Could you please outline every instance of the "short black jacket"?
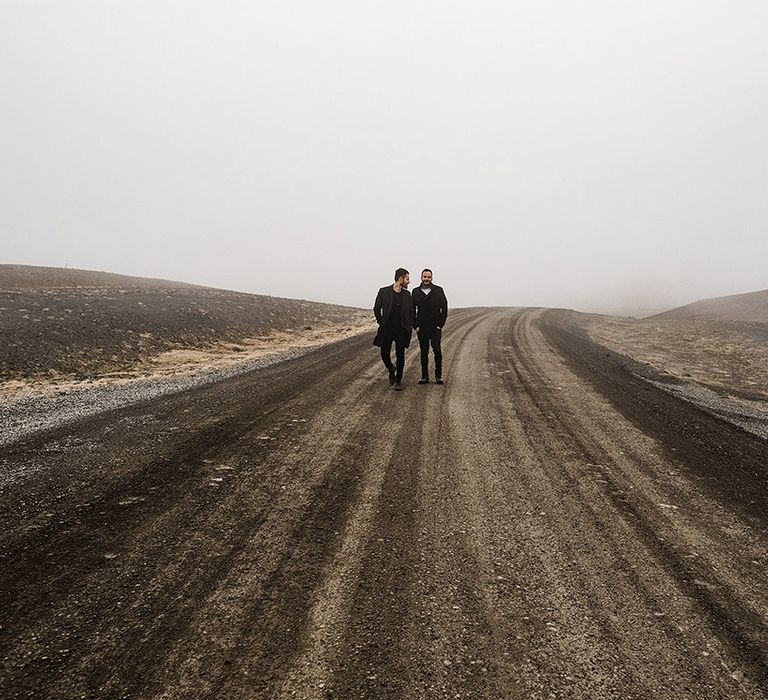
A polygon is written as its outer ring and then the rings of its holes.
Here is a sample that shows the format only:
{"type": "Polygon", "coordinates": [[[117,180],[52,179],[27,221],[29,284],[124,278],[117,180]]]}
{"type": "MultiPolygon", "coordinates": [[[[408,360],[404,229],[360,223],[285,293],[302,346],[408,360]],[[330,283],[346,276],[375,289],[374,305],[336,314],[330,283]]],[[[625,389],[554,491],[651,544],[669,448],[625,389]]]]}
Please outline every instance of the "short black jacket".
{"type": "Polygon", "coordinates": [[[414,318],[413,322],[414,328],[419,327],[432,327],[436,326],[442,328],[445,324],[448,314],[448,303],[442,287],[432,284],[430,293],[425,295],[420,286],[414,289],[412,296],[414,311],[414,318]]]}

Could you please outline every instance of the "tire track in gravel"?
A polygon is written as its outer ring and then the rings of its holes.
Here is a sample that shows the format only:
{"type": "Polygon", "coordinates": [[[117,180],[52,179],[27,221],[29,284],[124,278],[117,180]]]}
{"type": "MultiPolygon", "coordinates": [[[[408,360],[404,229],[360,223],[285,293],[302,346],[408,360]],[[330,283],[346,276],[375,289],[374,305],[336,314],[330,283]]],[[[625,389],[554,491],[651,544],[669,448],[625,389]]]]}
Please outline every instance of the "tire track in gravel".
{"type": "MultiPolygon", "coordinates": [[[[280,391],[268,390],[266,396],[255,404],[224,400],[220,386],[215,385],[191,397],[183,395],[173,400],[167,399],[161,404],[151,403],[143,408],[133,407],[85,421],[78,431],[81,440],[103,440],[106,429],[111,423],[130,417],[143,422],[135,438],[140,448],[133,454],[133,445],[116,445],[107,437],[101,452],[90,458],[90,463],[76,462],[76,469],[101,490],[94,495],[77,493],[65,481],[60,488],[67,500],[51,517],[57,521],[30,530],[31,536],[20,543],[2,542],[4,556],[13,562],[22,560],[14,546],[35,552],[37,559],[23,561],[25,566],[43,567],[51,551],[61,549],[62,540],[84,537],[102,528],[126,532],[138,514],[147,518],[152,512],[161,513],[182,496],[187,480],[194,480],[213,461],[220,459],[233,444],[249,431],[262,429],[280,408],[290,410],[290,401],[305,401],[298,388],[293,389],[293,395],[282,396],[280,391]],[[155,421],[142,419],[161,414],[165,426],[172,424],[186,435],[170,443],[165,436],[157,440],[155,421]],[[145,493],[146,499],[138,500],[131,509],[117,507],[127,494],[145,493]],[[105,474],[99,464],[107,462],[120,468],[105,474]],[[79,506],[71,502],[87,495],[92,502],[79,506]]],[[[35,444],[25,440],[17,449],[6,452],[6,463],[23,463],[30,454],[45,452],[45,446],[53,436],[43,433],[35,444]]],[[[58,466],[66,463],[68,454],[63,450],[47,465],[53,479],[63,480],[58,466]]],[[[38,511],[55,505],[57,498],[48,498],[35,505],[38,511]]],[[[6,570],[6,586],[12,585],[15,572],[6,570]]],[[[54,439],[69,435],[69,428],[54,432],[54,439]]],[[[265,452],[271,448],[271,441],[257,444],[259,450],[265,452]]],[[[10,527],[10,518],[5,518],[6,534],[16,535],[10,527]]],[[[238,386],[229,386],[225,392],[238,392],[238,386]]],[[[77,483],[78,491],[93,484],[77,483]]],[[[319,405],[324,399],[318,396],[315,400],[319,405]]],[[[52,562],[54,569],[61,562],[52,562]]]]}
{"type": "Polygon", "coordinates": [[[286,546],[287,561],[275,569],[279,580],[265,587],[268,596],[286,597],[286,590],[296,591],[296,577],[291,573],[312,555],[312,545],[325,533],[333,531],[332,544],[324,556],[317,559],[317,566],[298,591],[302,601],[301,623],[286,636],[281,626],[292,618],[294,606],[291,601],[275,606],[258,600],[246,617],[259,622],[259,640],[252,639],[250,649],[238,649],[239,659],[232,663],[239,668],[221,678],[210,690],[214,696],[229,696],[241,687],[245,675],[258,679],[251,683],[258,696],[273,697],[280,692],[287,695],[295,690],[301,695],[331,691],[331,676],[349,619],[353,588],[339,581],[342,574],[335,565],[340,564],[349,573],[369,579],[371,571],[363,552],[380,521],[380,508],[391,506],[386,492],[392,480],[393,466],[400,464],[403,456],[401,440],[392,438],[409,432],[410,422],[400,404],[413,405],[405,392],[394,394],[385,379],[386,375],[376,356],[365,391],[348,409],[357,415],[360,425],[367,426],[363,434],[355,434],[338,458],[355,464],[358,484],[344,510],[320,527],[314,522],[316,515],[327,509],[321,505],[308,509],[309,521],[301,524],[308,537],[307,547],[291,543],[286,546]],[[291,651],[281,654],[275,654],[276,645],[284,644],[287,637],[291,651]],[[277,628],[264,631],[264,619],[271,620],[277,628]],[[329,599],[327,595],[338,595],[337,599],[329,599]]]}
{"type": "MultiPolygon", "coordinates": [[[[591,645],[580,640],[576,624],[565,648],[560,649],[551,641],[553,620],[572,606],[568,595],[556,595],[563,587],[561,566],[548,558],[555,542],[540,522],[540,482],[532,476],[541,469],[532,455],[520,422],[517,403],[510,405],[492,360],[497,332],[520,312],[501,311],[490,318],[467,351],[468,364],[455,400],[448,408],[448,442],[446,447],[459,467],[454,473],[456,499],[454,531],[471,555],[464,575],[484,610],[482,618],[466,620],[465,629],[473,625],[486,637],[485,644],[468,646],[469,658],[449,668],[456,670],[446,692],[460,691],[462,696],[512,698],[547,697],[550,692],[574,692],[568,659],[580,653],[589,654],[591,645]]],[[[593,677],[588,691],[595,697],[604,696],[605,683],[593,677]]]]}
{"type": "MultiPolygon", "coordinates": [[[[104,479],[103,494],[90,499],[102,520],[90,521],[60,505],[50,539],[47,530],[17,547],[19,552],[37,548],[44,566],[46,552],[58,559],[29,581],[23,615],[11,615],[2,636],[11,652],[4,660],[5,678],[20,696],[29,683],[56,696],[83,693],[152,695],[169,686],[194,693],[214,689],[225,696],[246,684],[267,694],[278,684],[303,641],[298,633],[308,614],[303,597],[338,548],[337,538],[324,535],[332,527],[340,530],[359,491],[367,453],[373,443],[369,393],[392,400],[368,336],[349,349],[341,364],[311,362],[305,373],[321,375],[308,395],[305,376],[303,389],[281,386],[291,376],[266,376],[266,396],[255,409],[248,405],[255,390],[246,377],[201,391],[127,409],[83,422],[78,435],[103,434],[105,427],[131,417],[150,447],[126,458],[123,443],[105,442],[104,453],[125,458],[113,480],[104,479]],[[188,431],[186,448],[176,441],[170,454],[152,457],[154,448],[166,446],[154,434],[157,426],[143,418],[159,413],[188,431]],[[314,415],[313,420],[295,425],[289,442],[266,440],[291,415],[314,415]],[[221,498],[223,483],[212,489],[209,479],[238,474],[236,494],[221,498]],[[302,493],[282,494],[279,483],[291,489],[298,479],[304,486],[302,493]],[[225,430],[207,426],[212,406],[225,430]],[[304,460],[312,468],[303,476],[289,465],[304,460]],[[296,622],[290,633],[277,629],[282,618],[296,622]],[[202,670],[205,659],[218,659],[215,669],[202,670]],[[257,576],[251,572],[254,560],[262,566],[257,576]],[[300,597],[293,596],[285,583],[290,581],[300,597]],[[324,533],[318,542],[312,538],[315,530],[324,533]]],[[[402,417],[394,413],[388,425],[376,418],[384,447],[402,417]]],[[[92,468],[94,483],[103,480],[103,473],[92,468]]],[[[34,575],[27,558],[21,574],[34,575]]],[[[59,474],[57,487],[69,484],[59,474]]],[[[56,461],[66,463],[66,451],[56,461]]],[[[29,440],[20,455],[29,453],[29,440]]]]}
{"type": "MultiPolygon", "coordinates": [[[[248,480],[258,484],[274,475],[274,464],[268,464],[276,442],[259,440],[265,430],[275,427],[281,416],[294,410],[315,411],[328,401],[323,390],[308,397],[287,385],[286,393],[294,399],[251,415],[249,406],[241,407],[239,401],[229,401],[231,425],[225,431],[191,430],[191,438],[176,462],[169,458],[140,465],[138,475],[130,474],[128,483],[113,487],[106,482],[107,496],[101,499],[109,507],[96,522],[74,515],[78,528],[63,528],[52,540],[40,538],[19,546],[16,551],[36,550],[35,557],[20,556],[15,572],[6,567],[5,573],[15,575],[17,585],[24,585],[24,575],[29,577],[21,611],[3,622],[4,649],[15,646],[17,671],[24,675],[35,674],[35,682],[39,687],[51,667],[50,663],[20,663],[18,656],[29,651],[17,638],[33,635],[37,626],[53,626],[49,611],[70,608],[67,615],[79,620],[91,635],[101,616],[93,610],[96,605],[83,603],[92,596],[100,609],[120,609],[127,592],[152,587],[152,603],[137,616],[118,625],[121,637],[115,644],[125,646],[127,628],[134,624],[134,636],[141,636],[143,628],[152,627],[153,615],[159,615],[164,622],[155,629],[158,645],[178,632],[187,615],[184,609],[176,609],[175,590],[196,599],[213,589],[226,573],[227,557],[217,562],[215,554],[197,553],[183,541],[187,532],[204,533],[210,513],[231,514],[213,498],[209,482],[212,464],[226,462],[248,448],[256,463],[267,462],[268,470],[257,470],[248,480]],[[133,570],[105,588],[102,579],[116,569],[114,563],[131,554],[142,537],[144,548],[134,558],[158,561],[162,572],[174,573],[167,582],[157,581],[152,568],[137,562],[133,570]],[[189,580],[188,561],[174,556],[173,547],[180,547],[180,555],[202,558],[195,576],[189,580]],[[142,475],[151,473],[153,483],[162,485],[168,491],[155,498],[142,475]],[[126,508],[119,503],[137,493],[146,494],[149,504],[140,502],[126,508]],[[32,565],[47,558],[54,561],[46,567],[34,569],[32,565]],[[188,473],[178,474],[186,461],[193,463],[188,473]],[[249,446],[242,444],[250,429],[253,433],[249,446]],[[105,551],[118,559],[103,560],[105,551]]],[[[276,484],[264,490],[258,509],[237,523],[240,530],[229,534],[230,560],[259,527],[266,511],[274,506],[276,484]]],[[[204,424],[209,406],[223,403],[215,398],[223,389],[211,387],[195,402],[204,424]]],[[[83,638],[70,632],[64,647],[84,646],[83,653],[91,666],[97,665],[103,652],[90,651],[83,638]]],[[[349,356],[364,366],[368,362],[358,353],[360,342],[354,344],[349,356]]],[[[96,649],[110,648],[101,634],[97,643],[90,643],[96,649]]],[[[136,644],[135,649],[145,655],[151,646],[136,644]]],[[[354,404],[361,390],[357,387],[349,400],[354,404]]],[[[103,632],[108,638],[110,625],[116,624],[107,620],[103,632]]],[[[123,445],[109,445],[110,450],[120,453],[123,445]]],[[[334,436],[332,431],[320,431],[320,437],[334,436]]],[[[189,397],[182,396],[176,399],[186,406],[189,397]]],[[[133,673],[129,664],[124,664],[124,673],[133,673]]],[[[102,672],[111,665],[102,663],[102,672]]]]}
{"type": "Polygon", "coordinates": [[[607,398],[615,409],[645,432],[667,446],[667,456],[688,470],[691,477],[710,489],[712,497],[726,504],[762,527],[768,526],[768,477],[765,441],[723,420],[652,385],[642,378],[642,366],[632,359],[602,347],[588,337],[585,331],[567,312],[548,310],[540,316],[538,323],[549,344],[563,356],[575,372],[591,384],[607,398]]]}
{"type": "MultiPolygon", "coordinates": [[[[764,579],[758,567],[745,568],[729,585],[718,571],[718,585],[706,584],[714,572],[698,558],[680,554],[680,540],[672,530],[669,537],[660,537],[672,529],[660,521],[658,501],[636,492],[630,497],[620,495],[626,492],[626,482],[617,486],[617,480],[609,478],[604,474],[608,479],[604,490],[618,511],[625,515],[625,520],[635,531],[636,536],[666,569],[678,588],[689,598],[696,601],[697,610],[710,618],[710,627],[731,650],[733,656],[748,667],[748,673],[759,686],[768,687],[768,624],[764,622],[768,602],[764,593],[764,579]],[[748,599],[756,597],[763,600],[756,605],[748,599]]],[[[585,454],[595,455],[598,464],[606,459],[605,441],[577,425],[569,428],[571,438],[585,454]]],[[[679,466],[684,467],[691,449],[687,442],[687,434],[677,435],[674,462],[684,462],[679,466]]],[[[721,470],[727,470],[732,463],[717,443],[715,436],[712,443],[721,460],[719,464],[721,470]]],[[[703,419],[700,411],[688,408],[688,404],[680,402],[677,420],[689,409],[693,417],[686,420],[703,419]]],[[[751,442],[749,456],[761,450],[761,440],[747,436],[751,442]]],[[[711,521],[702,520],[698,524],[702,530],[710,531],[711,521]]],[[[763,457],[768,461],[768,449],[762,444],[763,457]]],[[[746,520],[752,524],[755,520],[750,517],[746,520]]],[[[708,547],[722,546],[722,542],[708,547]]],[[[672,513],[679,507],[671,507],[672,513]]]]}
{"type": "MultiPolygon", "coordinates": [[[[405,407],[399,409],[401,427],[395,434],[391,456],[382,484],[379,501],[360,569],[366,574],[359,582],[349,609],[349,620],[343,645],[347,661],[339,667],[331,682],[331,688],[342,697],[409,697],[413,689],[421,686],[416,660],[417,650],[428,650],[430,641],[423,628],[411,614],[414,609],[414,573],[420,549],[415,529],[421,487],[420,482],[424,477],[424,436],[439,418],[440,406],[433,412],[425,413],[424,393],[429,390],[442,391],[443,387],[432,385],[420,388],[415,382],[418,372],[418,354],[412,351],[406,377],[408,390],[395,398],[405,407]]],[[[451,332],[445,334],[444,363],[448,390],[452,380],[454,359],[466,338],[483,318],[483,312],[466,312],[452,315],[451,332]]]]}
{"type": "Polygon", "coordinates": [[[407,354],[405,391],[393,393],[369,336],[355,338],[273,367],[192,391],[116,411],[20,442],[4,455],[5,483],[0,583],[13,595],[1,618],[2,697],[424,698],[765,698],[768,537],[756,515],[730,505],[731,491],[694,478],[685,440],[696,435],[695,455],[705,458],[708,477],[729,449],[706,441],[687,404],[660,403],[690,430],[678,439],[647,429],[643,421],[656,404],[652,393],[623,395],[620,382],[607,393],[605,378],[593,382],[578,362],[600,363],[585,345],[567,365],[567,347],[550,339],[562,317],[536,309],[455,310],[443,339],[447,385],[418,387],[418,345],[407,354]],[[29,459],[40,460],[35,475],[24,473],[29,459]]]}
{"type": "MultiPolygon", "coordinates": [[[[533,408],[523,419],[531,435],[531,447],[539,451],[551,484],[560,488],[560,499],[576,517],[571,519],[569,531],[578,532],[585,524],[594,523],[596,532],[587,539],[593,550],[601,540],[609,545],[600,568],[632,578],[631,592],[658,618],[655,625],[663,632],[653,644],[642,639],[635,630],[619,632],[620,625],[608,617],[603,627],[624,640],[615,650],[631,658],[631,649],[625,640],[634,636],[640,650],[654,649],[657,656],[668,650],[667,667],[676,669],[677,683],[703,686],[712,697],[729,697],[735,684],[729,677],[726,683],[707,660],[693,661],[707,645],[707,635],[715,635],[723,647],[723,664],[734,672],[736,681],[746,673],[757,689],[765,684],[765,628],[758,610],[738,603],[746,587],[742,581],[742,592],[724,587],[716,596],[705,582],[716,572],[687,563],[677,551],[685,546],[659,514],[658,498],[650,499],[639,483],[628,482],[622,475],[634,463],[642,467],[649,454],[632,450],[631,440],[617,432],[615,416],[609,421],[584,420],[573,402],[559,402],[552,391],[542,391],[541,377],[554,378],[555,372],[540,361],[546,345],[540,337],[537,350],[531,318],[539,315],[529,313],[516,323],[508,340],[514,351],[515,386],[523,386],[533,408]],[[615,479],[599,479],[585,490],[582,470],[552,466],[570,452],[586,465],[614,464],[611,470],[600,470],[602,477],[609,471],[615,479]],[[644,549],[634,563],[625,555],[640,544],[644,549]],[[557,441],[546,440],[545,430],[558,436],[557,441]],[[667,614],[668,606],[676,607],[678,615],[667,614]],[[691,631],[691,616],[696,624],[698,635],[691,631]],[[612,444],[622,448],[611,453],[612,444]],[[612,510],[618,518],[608,517],[612,510]],[[690,607],[684,614],[679,608],[690,607]]],[[[595,590],[597,561],[580,575],[585,593],[593,602],[605,597],[595,590]]],[[[627,680],[633,685],[642,679],[646,692],[656,692],[653,678],[641,679],[645,670],[638,664],[627,680]]],[[[630,600],[624,599],[625,615],[630,600]]],[[[621,589],[613,588],[613,596],[621,589]]],[[[617,610],[613,615],[621,620],[617,610]]]]}
{"type": "MultiPolygon", "coordinates": [[[[316,539],[315,531],[325,532],[336,517],[341,517],[357,486],[357,476],[351,448],[360,436],[355,421],[348,426],[348,431],[332,432],[336,425],[323,427],[323,416],[318,416],[307,430],[318,434],[323,440],[306,439],[299,431],[286,448],[270,455],[271,470],[257,479],[250,478],[216,503],[216,510],[194,524],[193,532],[205,530],[215,534],[224,518],[232,532],[224,542],[224,554],[216,557],[215,548],[194,578],[195,587],[183,595],[194,603],[190,608],[158,628],[156,643],[160,648],[162,663],[139,679],[137,687],[128,690],[140,690],[142,695],[160,691],[171,679],[178,690],[190,685],[192,693],[213,692],[217,697],[216,682],[234,673],[238,657],[244,653],[250,665],[256,667],[259,656],[246,645],[257,618],[261,646],[269,650],[261,655],[269,662],[255,677],[266,677],[271,667],[283,663],[293,638],[273,629],[278,622],[290,629],[297,628],[303,615],[302,598],[296,595],[306,577],[312,576],[333,543],[333,538],[316,539]],[[233,518],[261,477],[276,482],[250,518],[233,518]],[[200,675],[198,657],[216,659],[216,666],[200,675]],[[290,446],[296,441],[306,444],[298,450],[290,446]],[[210,570],[214,576],[203,587],[210,570]],[[301,482],[298,489],[292,483],[296,478],[301,482]]],[[[163,587],[170,592],[189,566],[185,567],[163,587]]],[[[103,666],[97,660],[89,659],[89,667],[103,666]]],[[[140,623],[135,632],[140,635],[143,631],[140,623]]],[[[187,589],[182,580],[177,583],[187,589]]]]}
{"type": "Polygon", "coordinates": [[[514,645],[501,630],[494,601],[499,580],[498,564],[488,546],[490,528],[478,517],[482,504],[477,487],[477,476],[483,469],[478,458],[486,446],[478,444],[479,426],[488,409],[489,396],[483,391],[485,338],[498,321],[498,312],[484,315],[456,348],[454,380],[439,405],[434,405],[435,420],[426,422],[420,452],[418,527],[419,557],[417,567],[414,613],[411,624],[419,623],[423,630],[422,639],[423,649],[417,654],[412,651],[414,665],[420,671],[408,697],[435,695],[484,698],[489,697],[523,697],[517,690],[515,674],[510,661],[510,651],[515,652],[514,645]]]}
{"type": "MultiPolygon", "coordinates": [[[[358,654],[361,645],[356,642],[350,650],[350,616],[356,604],[359,610],[360,579],[367,577],[372,557],[370,549],[383,542],[381,507],[386,484],[389,490],[399,477],[393,477],[393,472],[409,464],[412,470],[418,455],[403,448],[402,434],[413,421],[404,419],[398,405],[408,401],[413,406],[414,394],[407,398],[401,393],[389,405],[384,401],[376,420],[388,419],[386,429],[379,431],[381,440],[369,446],[367,477],[354,511],[346,524],[341,546],[325,574],[323,583],[316,593],[304,650],[294,661],[290,672],[281,689],[280,697],[305,696],[309,690],[330,695],[335,692],[339,684],[346,685],[340,696],[361,691],[359,681],[367,671],[356,666],[353,672],[349,664],[339,672],[339,667],[344,665],[340,658],[358,654]],[[342,673],[357,674],[357,687],[350,689],[342,673]]],[[[451,326],[444,335],[450,349],[457,335],[464,336],[473,328],[480,313],[459,311],[453,313],[451,326]]],[[[412,350],[407,361],[406,381],[413,379],[419,355],[412,350]]],[[[452,363],[453,349],[445,353],[446,368],[452,363]]],[[[368,685],[379,686],[381,680],[366,677],[366,681],[380,681],[368,685]]]]}

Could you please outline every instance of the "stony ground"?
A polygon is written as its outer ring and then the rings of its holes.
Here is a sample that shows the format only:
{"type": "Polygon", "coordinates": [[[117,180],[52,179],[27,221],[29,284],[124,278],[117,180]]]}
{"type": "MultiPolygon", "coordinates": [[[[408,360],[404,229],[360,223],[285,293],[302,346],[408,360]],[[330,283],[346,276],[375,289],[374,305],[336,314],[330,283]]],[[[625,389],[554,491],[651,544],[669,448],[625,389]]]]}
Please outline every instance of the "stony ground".
{"type": "Polygon", "coordinates": [[[255,295],[173,282],[86,271],[24,266],[0,265],[0,383],[18,380],[52,381],[85,380],[107,376],[118,378],[153,373],[158,357],[174,352],[194,350],[239,353],[265,341],[274,342],[275,332],[305,333],[334,331],[340,336],[365,323],[370,323],[371,312],[355,308],[261,295],[255,295]]]}
{"type": "Polygon", "coordinates": [[[581,326],[588,335],[607,350],[624,356],[635,372],[658,386],[744,429],[768,439],[768,322],[702,319],[682,319],[662,317],[640,320],[594,316],[568,312],[569,323],[581,326]]]}
{"type": "Polygon", "coordinates": [[[632,357],[639,362],[652,365],[671,382],[690,382],[709,387],[722,393],[768,401],[768,323],[678,319],[654,319],[638,320],[571,314],[574,324],[580,318],[592,337],[607,348],[632,357]]]}
{"type": "Polygon", "coordinates": [[[417,352],[409,350],[405,391],[391,392],[368,333],[215,383],[134,404],[27,435],[3,447],[0,586],[5,595],[0,619],[1,697],[219,698],[763,698],[768,696],[768,489],[768,442],[657,387],[625,355],[603,348],[566,312],[518,309],[453,312],[444,334],[446,385],[417,386],[417,352]]]}

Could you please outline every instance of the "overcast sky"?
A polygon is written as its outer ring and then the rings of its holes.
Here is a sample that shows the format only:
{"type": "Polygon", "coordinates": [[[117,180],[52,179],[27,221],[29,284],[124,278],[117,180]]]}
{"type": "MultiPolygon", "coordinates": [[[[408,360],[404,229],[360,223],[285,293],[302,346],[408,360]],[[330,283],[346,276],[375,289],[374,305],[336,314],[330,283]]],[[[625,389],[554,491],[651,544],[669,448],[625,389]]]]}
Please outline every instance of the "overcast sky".
{"type": "Polygon", "coordinates": [[[367,306],[399,265],[414,273],[431,266],[453,305],[541,305],[629,313],[768,286],[768,2],[687,0],[437,1],[268,2],[0,0],[0,262],[77,267],[180,280],[253,292],[367,306]]]}

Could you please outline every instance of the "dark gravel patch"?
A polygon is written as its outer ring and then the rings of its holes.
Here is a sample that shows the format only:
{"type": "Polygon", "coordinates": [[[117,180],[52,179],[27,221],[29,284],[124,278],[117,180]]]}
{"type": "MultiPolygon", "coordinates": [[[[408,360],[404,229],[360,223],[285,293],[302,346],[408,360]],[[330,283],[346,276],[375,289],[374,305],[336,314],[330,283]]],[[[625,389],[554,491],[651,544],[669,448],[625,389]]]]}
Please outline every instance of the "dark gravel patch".
{"type": "Polygon", "coordinates": [[[275,331],[294,331],[317,325],[346,327],[352,320],[371,315],[360,309],[300,300],[249,294],[158,280],[147,280],[103,273],[18,266],[0,266],[0,381],[20,378],[65,376],[83,379],[106,373],[126,372],[162,352],[179,348],[203,348],[222,341],[235,343],[245,338],[265,336],[275,331]]]}
{"type": "Polygon", "coordinates": [[[580,315],[570,311],[548,310],[540,322],[541,329],[549,342],[559,351],[576,373],[585,378],[609,400],[619,412],[666,447],[670,457],[682,462],[713,496],[726,502],[749,520],[765,523],[768,510],[768,469],[768,443],[757,435],[735,425],[706,406],[679,397],[679,382],[625,355],[608,350],[590,338],[580,315]],[[667,382],[670,389],[660,388],[667,382]]]}

